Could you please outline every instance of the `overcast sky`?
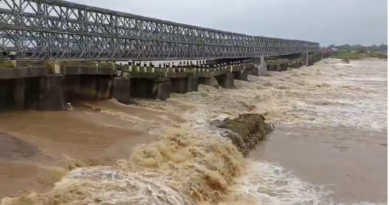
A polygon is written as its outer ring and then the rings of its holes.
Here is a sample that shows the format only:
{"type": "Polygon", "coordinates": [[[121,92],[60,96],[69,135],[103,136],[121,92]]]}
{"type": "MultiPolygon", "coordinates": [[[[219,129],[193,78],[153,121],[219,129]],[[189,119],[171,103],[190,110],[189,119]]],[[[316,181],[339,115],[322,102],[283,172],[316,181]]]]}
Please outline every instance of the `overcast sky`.
{"type": "Polygon", "coordinates": [[[336,44],[361,44],[366,45],[387,43],[387,0],[72,0],[70,1],[116,10],[183,23],[224,30],[238,32],[247,34],[314,41],[319,42],[323,45],[336,44]]]}

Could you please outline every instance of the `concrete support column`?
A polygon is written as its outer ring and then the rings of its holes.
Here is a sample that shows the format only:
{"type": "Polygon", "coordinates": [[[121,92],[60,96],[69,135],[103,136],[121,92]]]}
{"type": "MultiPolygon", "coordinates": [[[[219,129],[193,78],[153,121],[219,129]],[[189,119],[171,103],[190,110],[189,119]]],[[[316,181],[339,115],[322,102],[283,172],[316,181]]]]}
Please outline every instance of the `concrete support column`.
{"type": "Polygon", "coordinates": [[[64,76],[59,74],[52,74],[54,75],[49,75],[41,77],[40,82],[39,104],[38,109],[43,110],[52,110],[50,111],[59,110],[65,110],[65,101],[64,90],[63,86],[64,76]]]}
{"type": "Polygon", "coordinates": [[[234,79],[244,81],[248,81],[248,71],[246,70],[241,70],[243,71],[233,72],[234,78],[234,79]]]}
{"type": "Polygon", "coordinates": [[[16,79],[15,80],[15,88],[14,99],[16,107],[16,108],[21,109],[23,109],[25,104],[25,79],[23,78],[18,78],[16,79]]]}
{"type": "Polygon", "coordinates": [[[202,84],[214,87],[218,89],[219,88],[219,84],[216,78],[217,77],[208,77],[204,78],[199,78],[199,83],[202,84]]]}
{"type": "Polygon", "coordinates": [[[309,66],[309,53],[304,53],[303,56],[304,54],[304,58],[305,66],[309,66]]]}
{"type": "Polygon", "coordinates": [[[233,73],[229,72],[228,73],[216,77],[217,80],[219,85],[224,88],[235,88],[234,82],[234,78],[233,73]]]}
{"type": "Polygon", "coordinates": [[[171,92],[178,93],[185,93],[189,92],[198,91],[198,84],[199,86],[198,78],[196,77],[189,77],[185,78],[172,78],[171,81],[171,92]]]}
{"type": "Polygon", "coordinates": [[[265,76],[267,73],[267,64],[263,55],[262,57],[261,55],[260,60],[260,70],[259,74],[262,76],[265,76]]]}
{"type": "Polygon", "coordinates": [[[199,83],[199,79],[196,77],[189,77],[187,81],[187,92],[197,92],[198,90],[199,83]]]}
{"type": "Polygon", "coordinates": [[[119,77],[117,77],[113,79],[113,98],[114,98],[119,102],[125,104],[130,104],[130,80],[125,78],[119,77]]]}
{"type": "Polygon", "coordinates": [[[172,89],[171,81],[172,80],[168,79],[162,78],[164,79],[156,79],[154,83],[154,89],[153,93],[156,93],[155,98],[158,99],[165,101],[166,99],[170,97],[171,87],[172,89]]]}
{"type": "Polygon", "coordinates": [[[106,100],[111,98],[111,93],[110,93],[113,82],[112,77],[110,76],[98,76],[97,87],[97,92],[96,90],[97,96],[97,100],[106,100]]]}
{"type": "Polygon", "coordinates": [[[255,65],[255,70],[254,68],[252,74],[256,76],[261,76],[259,75],[263,76],[267,74],[267,64],[264,58],[264,56],[260,56],[259,58],[253,58],[252,60],[255,65]]]}

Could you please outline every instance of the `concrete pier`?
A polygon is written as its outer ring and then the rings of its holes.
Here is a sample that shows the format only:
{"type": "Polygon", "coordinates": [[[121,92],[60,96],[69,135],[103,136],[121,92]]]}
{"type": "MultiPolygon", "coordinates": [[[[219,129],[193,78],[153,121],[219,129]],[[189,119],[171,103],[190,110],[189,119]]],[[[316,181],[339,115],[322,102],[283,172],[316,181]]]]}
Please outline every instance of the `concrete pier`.
{"type": "Polygon", "coordinates": [[[171,80],[166,78],[159,78],[161,79],[156,79],[154,82],[154,89],[156,93],[155,98],[161,100],[165,101],[166,100],[170,97],[171,90],[172,86],[171,84],[171,80]]]}
{"type": "Polygon", "coordinates": [[[15,79],[15,84],[14,97],[14,101],[17,109],[24,109],[25,105],[25,83],[26,79],[24,78],[17,78],[19,79],[15,79]]]}
{"type": "Polygon", "coordinates": [[[204,84],[217,88],[221,87],[229,89],[235,88],[234,80],[248,81],[248,75],[266,75],[268,71],[285,71],[290,67],[299,67],[306,60],[310,66],[322,58],[321,53],[306,53],[306,55],[284,56],[282,58],[270,57],[266,59],[262,56],[257,58],[229,59],[214,60],[216,64],[187,65],[172,67],[161,67],[133,65],[124,66],[113,63],[77,62],[25,62],[17,63],[17,68],[8,67],[0,69],[0,109],[29,109],[52,110],[64,110],[66,102],[76,102],[80,100],[103,100],[114,98],[125,104],[131,103],[131,98],[144,98],[165,100],[170,97],[171,92],[183,94],[189,92],[197,92],[199,84],[204,84]]]}
{"type": "Polygon", "coordinates": [[[187,81],[187,92],[197,92],[198,90],[199,82],[199,78],[197,77],[189,77],[187,81]]]}
{"type": "Polygon", "coordinates": [[[39,110],[55,111],[60,110],[65,110],[65,99],[63,85],[64,80],[64,76],[60,74],[54,74],[52,75],[48,75],[41,77],[40,84],[39,102],[38,107],[39,110]]]}
{"type": "Polygon", "coordinates": [[[103,75],[101,76],[97,76],[97,86],[96,90],[97,96],[96,100],[106,100],[112,98],[112,94],[113,80],[111,76],[103,75]]]}
{"type": "Polygon", "coordinates": [[[265,76],[267,73],[267,64],[265,60],[264,56],[262,56],[258,58],[253,58],[252,61],[254,64],[255,65],[253,69],[251,74],[257,76],[265,76]]]}
{"type": "Polygon", "coordinates": [[[309,53],[304,53],[303,56],[305,64],[305,66],[309,66],[310,65],[309,62],[310,62],[309,59],[309,53]]]}
{"type": "Polygon", "coordinates": [[[249,71],[247,70],[241,70],[243,71],[233,72],[233,75],[235,80],[248,81],[248,75],[249,71]]]}
{"type": "Polygon", "coordinates": [[[125,104],[130,104],[130,80],[125,78],[119,77],[115,77],[113,80],[113,98],[114,98],[119,102],[125,104]]]}
{"type": "Polygon", "coordinates": [[[222,75],[216,76],[216,78],[218,82],[218,83],[221,87],[230,89],[231,88],[235,88],[234,82],[234,78],[233,73],[229,72],[226,73],[222,75]]]}
{"type": "Polygon", "coordinates": [[[218,89],[219,88],[219,84],[216,78],[217,77],[208,77],[204,78],[199,78],[199,83],[202,84],[210,86],[218,89]]]}

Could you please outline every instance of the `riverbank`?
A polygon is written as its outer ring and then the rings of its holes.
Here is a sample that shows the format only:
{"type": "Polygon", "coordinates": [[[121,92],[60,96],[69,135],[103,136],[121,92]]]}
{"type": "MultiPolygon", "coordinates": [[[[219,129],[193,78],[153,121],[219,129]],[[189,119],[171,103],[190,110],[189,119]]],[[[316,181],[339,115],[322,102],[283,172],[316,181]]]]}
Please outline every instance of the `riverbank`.
{"type": "MultiPolygon", "coordinates": [[[[1,170],[2,184],[0,191],[3,197],[19,195],[22,187],[27,192],[33,191],[44,192],[51,190],[45,194],[18,198],[33,204],[52,202],[59,204],[73,201],[97,203],[106,201],[151,204],[190,204],[206,201],[211,203],[242,204],[258,204],[259,200],[266,204],[307,203],[312,204],[316,202],[327,204],[331,201],[347,203],[364,201],[385,202],[383,192],[386,179],[386,159],[387,141],[384,134],[387,130],[386,96],[387,68],[386,61],[356,61],[346,64],[334,59],[326,59],[313,66],[284,72],[270,72],[270,76],[260,77],[250,76],[250,82],[235,81],[237,89],[220,89],[201,85],[198,92],[175,94],[167,101],[137,100],[138,105],[121,105],[114,101],[93,103],[88,106],[80,106],[69,112],[30,112],[5,114],[0,120],[0,131],[9,136],[6,143],[15,145],[17,151],[21,146],[29,150],[28,154],[15,157],[16,150],[2,153],[1,163],[6,163],[1,170]],[[247,112],[262,113],[271,122],[276,124],[276,130],[270,139],[251,153],[249,159],[244,159],[234,147],[208,125],[212,120],[234,117],[247,112]],[[80,165],[105,165],[88,168],[77,169],[67,174],[70,163],[72,169],[80,165]],[[63,175],[67,176],[52,189],[55,182],[63,175]],[[47,180],[47,173],[58,173],[47,180]],[[29,165],[31,172],[22,172],[29,165]],[[140,147],[133,147],[144,143],[150,143],[140,147]],[[328,191],[334,191],[335,195],[328,195],[328,191]],[[12,186],[15,179],[21,181],[12,186]],[[364,153],[367,147],[370,153],[364,153]],[[284,171],[291,170],[294,174],[284,171]]],[[[10,203],[3,199],[3,204],[17,204],[18,200],[10,203]]]]}

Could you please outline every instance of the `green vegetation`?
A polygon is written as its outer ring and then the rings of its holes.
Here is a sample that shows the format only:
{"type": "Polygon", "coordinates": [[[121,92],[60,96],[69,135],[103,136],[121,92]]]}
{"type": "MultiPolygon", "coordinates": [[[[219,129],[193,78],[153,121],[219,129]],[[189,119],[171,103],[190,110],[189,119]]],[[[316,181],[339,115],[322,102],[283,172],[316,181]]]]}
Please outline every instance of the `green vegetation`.
{"type": "Polygon", "coordinates": [[[273,126],[265,122],[264,116],[260,114],[240,114],[238,118],[230,119],[225,119],[219,127],[222,128],[228,129],[232,132],[227,132],[226,137],[230,138],[233,143],[244,156],[248,155],[249,151],[254,148],[256,144],[267,139],[267,134],[273,131],[273,126]]]}
{"type": "Polygon", "coordinates": [[[365,57],[360,53],[356,52],[344,51],[340,51],[338,52],[333,56],[336,58],[346,60],[355,60],[362,59],[365,57]]]}
{"type": "Polygon", "coordinates": [[[387,55],[386,53],[378,52],[371,52],[359,51],[355,52],[351,51],[340,51],[336,53],[335,53],[334,57],[339,59],[346,60],[357,60],[367,58],[372,58],[387,59],[387,55]]]}

